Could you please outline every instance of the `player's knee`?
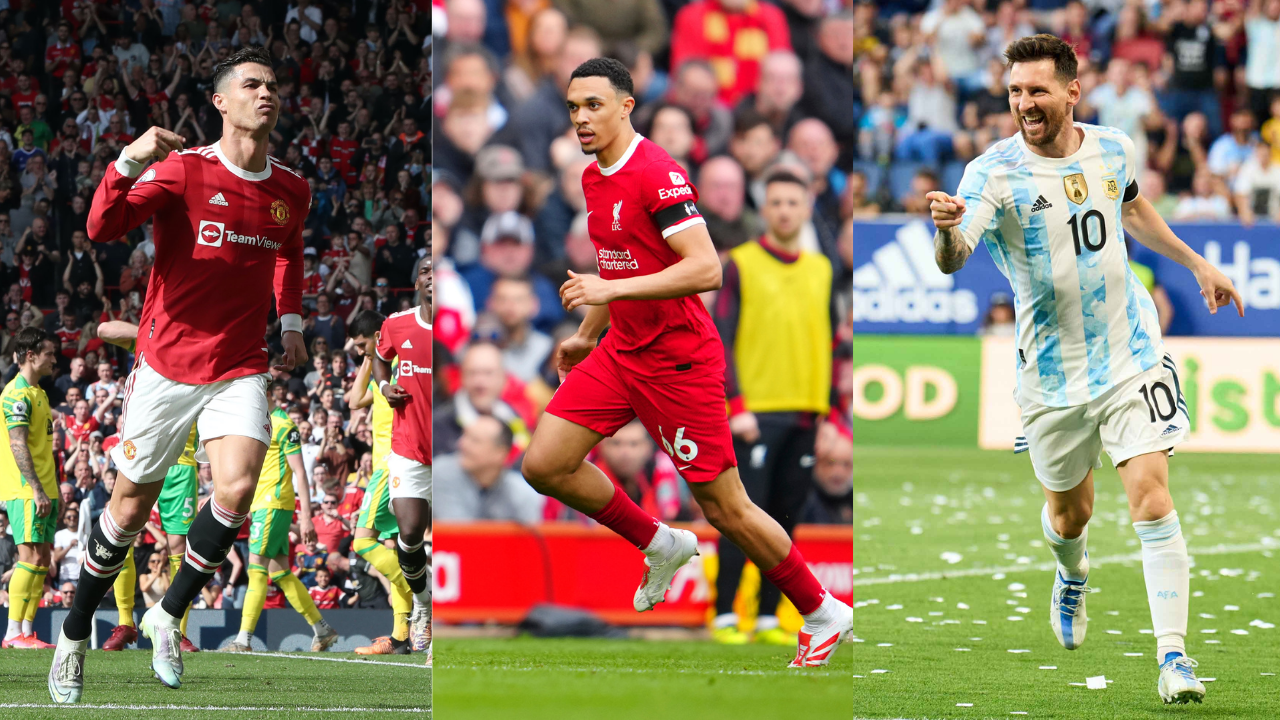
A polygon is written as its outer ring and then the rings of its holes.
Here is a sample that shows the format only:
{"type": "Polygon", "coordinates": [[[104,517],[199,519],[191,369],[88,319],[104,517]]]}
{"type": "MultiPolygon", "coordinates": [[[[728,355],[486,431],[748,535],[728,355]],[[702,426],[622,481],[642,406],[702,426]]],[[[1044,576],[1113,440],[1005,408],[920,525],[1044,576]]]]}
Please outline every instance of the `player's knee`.
{"type": "Polygon", "coordinates": [[[1173,511],[1174,507],[1172,499],[1167,489],[1159,483],[1146,484],[1130,499],[1131,513],[1133,521],[1148,521],[1161,519],[1173,511]]]}
{"type": "Polygon", "coordinates": [[[521,471],[524,477],[531,487],[540,493],[546,495],[556,486],[556,481],[563,476],[571,473],[573,469],[562,467],[563,463],[557,462],[556,458],[546,453],[539,452],[531,449],[525,456],[522,462],[521,471]]]}
{"type": "Polygon", "coordinates": [[[1091,518],[1092,512],[1092,507],[1083,503],[1061,506],[1053,514],[1051,519],[1055,532],[1062,537],[1070,539],[1078,537],[1082,534],[1091,518]]]}

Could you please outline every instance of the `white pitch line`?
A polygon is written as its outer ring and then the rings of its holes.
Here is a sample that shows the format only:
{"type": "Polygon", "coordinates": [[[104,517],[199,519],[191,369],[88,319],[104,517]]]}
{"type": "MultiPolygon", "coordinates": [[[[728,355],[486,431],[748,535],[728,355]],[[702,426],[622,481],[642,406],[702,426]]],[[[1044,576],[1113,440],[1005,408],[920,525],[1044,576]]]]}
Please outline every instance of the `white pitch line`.
{"type": "Polygon", "coordinates": [[[150,705],[92,704],[74,704],[62,705],[31,703],[2,703],[0,708],[57,708],[59,712],[71,709],[115,710],[141,710],[226,711],[287,712],[391,712],[419,714],[429,712],[427,708],[344,708],[322,707],[270,706],[211,706],[150,705]]]}
{"type": "MultiPolygon", "coordinates": [[[[886,577],[870,578],[856,578],[851,582],[855,586],[867,586],[918,582],[990,575],[998,573],[1010,574],[1035,571],[1042,572],[1056,568],[1056,560],[1038,563],[1007,566],[913,573],[904,574],[896,573],[886,577]]],[[[1192,556],[1206,556],[1248,553],[1279,549],[1275,543],[1257,543],[1238,545],[1216,545],[1188,552],[1192,556]]],[[[1142,557],[1140,552],[1125,554],[1090,558],[1091,567],[1112,563],[1141,561],[1142,557]]]]}
{"type": "Polygon", "coordinates": [[[688,670],[663,670],[639,668],[610,668],[576,667],[569,668],[559,667],[550,668],[544,667],[477,665],[445,665],[436,667],[451,670],[470,670],[487,672],[497,670],[527,672],[542,671],[639,674],[672,674],[759,676],[775,677],[780,676],[828,677],[837,677],[841,674],[824,671],[812,672],[799,669],[788,671],[778,671],[688,670]]]}
{"type": "Polygon", "coordinates": [[[228,653],[228,655],[246,655],[275,658],[354,663],[354,664],[394,666],[418,668],[424,668],[425,664],[416,664],[395,662],[356,660],[355,659],[322,657],[281,653],[245,652],[239,653],[228,653]]]}

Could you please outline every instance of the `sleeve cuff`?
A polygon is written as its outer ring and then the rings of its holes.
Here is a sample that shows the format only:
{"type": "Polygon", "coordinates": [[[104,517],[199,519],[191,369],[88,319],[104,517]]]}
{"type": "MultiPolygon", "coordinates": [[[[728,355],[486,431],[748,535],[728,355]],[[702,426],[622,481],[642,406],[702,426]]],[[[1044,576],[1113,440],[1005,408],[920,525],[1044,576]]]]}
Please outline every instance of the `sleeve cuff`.
{"type": "Polygon", "coordinates": [[[143,170],[145,164],[137,162],[127,157],[123,151],[115,163],[116,168],[122,175],[132,178],[136,178],[143,170]]]}
{"type": "Polygon", "coordinates": [[[735,416],[747,411],[744,398],[740,395],[728,399],[729,415],[731,417],[735,416]]]}
{"type": "Polygon", "coordinates": [[[293,313],[289,313],[280,316],[281,326],[281,333],[288,332],[294,332],[303,333],[301,314],[293,313]]]}

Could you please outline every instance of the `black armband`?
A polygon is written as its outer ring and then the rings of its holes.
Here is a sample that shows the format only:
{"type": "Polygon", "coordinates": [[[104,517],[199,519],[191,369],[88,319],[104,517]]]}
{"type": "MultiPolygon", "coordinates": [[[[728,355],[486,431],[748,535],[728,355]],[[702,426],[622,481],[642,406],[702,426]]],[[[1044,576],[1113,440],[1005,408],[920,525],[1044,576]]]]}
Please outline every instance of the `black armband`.
{"type": "Polygon", "coordinates": [[[1136,179],[1127,186],[1123,196],[1122,202],[1126,203],[1131,202],[1137,198],[1139,194],[1139,187],[1136,179]]]}
{"type": "Polygon", "coordinates": [[[653,221],[662,234],[664,238],[687,227],[704,221],[695,203],[691,200],[666,207],[652,214],[653,221]]]}

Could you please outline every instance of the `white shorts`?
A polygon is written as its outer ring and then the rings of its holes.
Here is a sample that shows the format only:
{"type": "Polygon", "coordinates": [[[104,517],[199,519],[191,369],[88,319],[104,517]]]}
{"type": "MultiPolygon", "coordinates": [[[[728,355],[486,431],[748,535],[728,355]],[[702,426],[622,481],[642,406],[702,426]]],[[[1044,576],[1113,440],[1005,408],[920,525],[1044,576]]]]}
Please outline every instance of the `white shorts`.
{"type": "Polygon", "coordinates": [[[229,435],[245,436],[256,439],[269,446],[271,437],[267,393],[269,375],[264,373],[199,385],[181,383],[164,377],[145,362],[145,355],[140,357],[125,383],[124,398],[118,433],[122,442],[111,450],[111,458],[124,476],[138,485],[161,481],[183,452],[191,425],[195,421],[201,442],[229,435]]]}
{"type": "Polygon", "coordinates": [[[1144,372],[1123,380],[1098,398],[1084,405],[1065,407],[1050,407],[1034,404],[1022,408],[1022,422],[1035,473],[1042,485],[1055,492],[1065,492],[1080,484],[1092,468],[1101,466],[1100,452],[1105,450],[1114,465],[1143,454],[1171,449],[1187,437],[1190,421],[1173,360],[1167,353],[1160,363],[1144,372]]]}
{"type": "Polygon", "coordinates": [[[430,502],[432,491],[432,467],[392,452],[387,455],[388,468],[390,476],[390,491],[389,498],[393,500],[399,498],[413,498],[420,499],[430,502]]]}

